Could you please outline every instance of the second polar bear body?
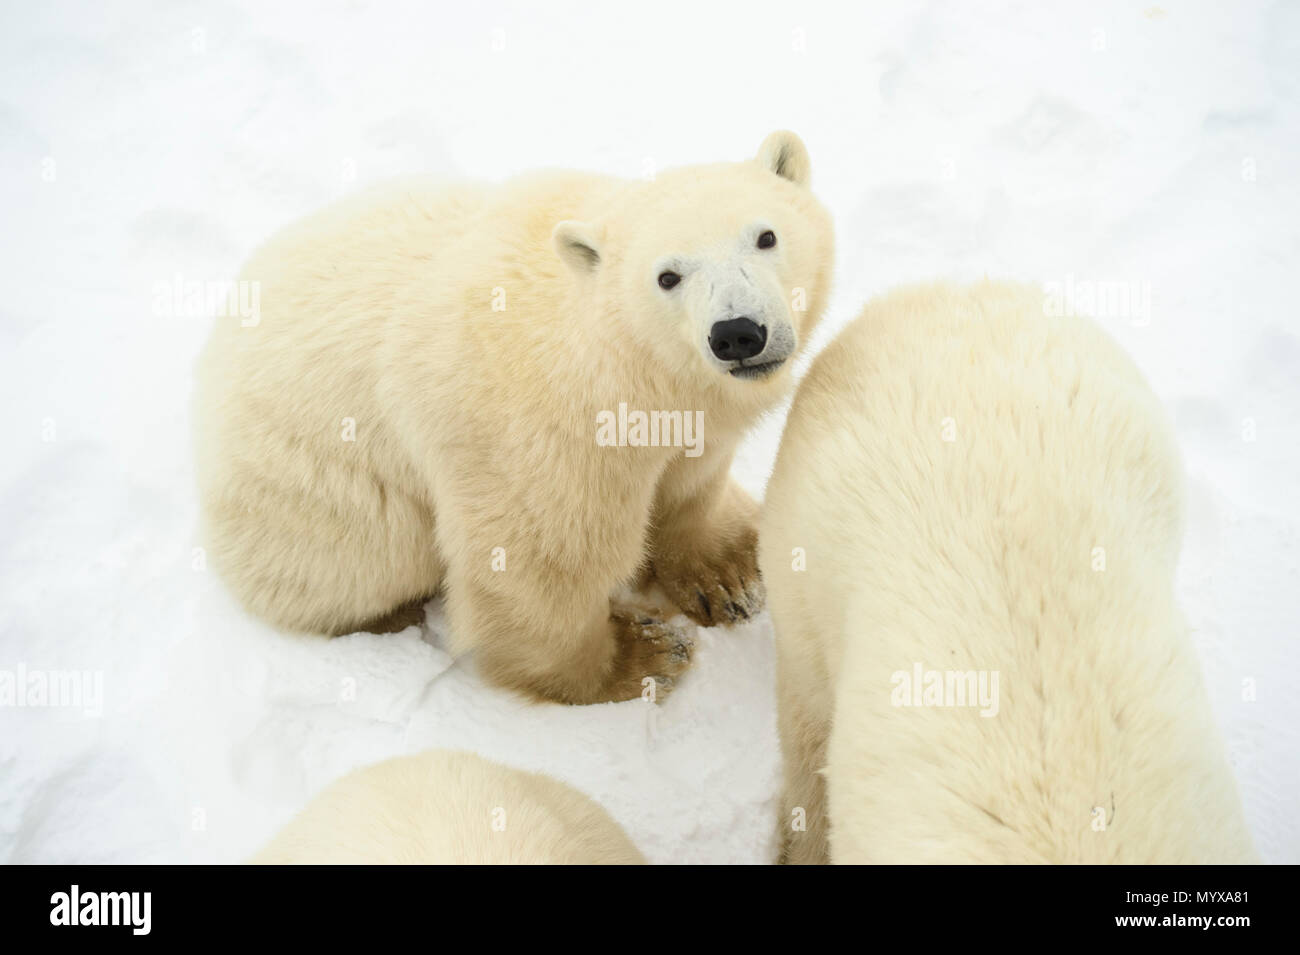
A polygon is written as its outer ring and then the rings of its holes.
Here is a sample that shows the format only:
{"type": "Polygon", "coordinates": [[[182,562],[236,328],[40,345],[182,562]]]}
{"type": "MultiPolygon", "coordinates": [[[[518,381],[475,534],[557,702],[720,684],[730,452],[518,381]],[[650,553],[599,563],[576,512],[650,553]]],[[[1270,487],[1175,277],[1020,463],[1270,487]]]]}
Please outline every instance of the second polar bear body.
{"type": "Polygon", "coordinates": [[[1219,863],[1253,860],[1253,849],[1172,585],[1181,536],[1181,477],[1178,453],[1164,413],[1129,358],[1090,320],[1045,316],[1042,293],[1025,285],[985,284],[907,288],[875,302],[820,355],[797,393],[764,505],[760,559],[778,638],[779,721],[787,776],[780,830],[789,862],[966,862],[1219,863]],[[948,673],[960,678],[966,696],[949,691],[948,673]]]}
{"type": "Polygon", "coordinates": [[[214,563],[246,607],[287,629],[332,633],[382,627],[386,614],[444,591],[456,649],[474,649],[488,678],[541,697],[580,703],[635,697],[651,675],[664,693],[688,656],[689,638],[667,623],[610,605],[610,592],[650,571],[685,612],[704,625],[728,621],[755,611],[761,600],[755,560],[754,505],[727,475],[734,447],[749,423],[789,391],[791,358],[825,305],[833,256],[830,219],[808,189],[808,156],[794,134],[775,133],[750,161],[667,170],[648,183],[567,172],[533,174],[499,186],[403,184],[339,204],[273,237],[245,266],[243,278],[260,284],[260,321],[220,320],[199,364],[196,408],[198,473],[207,540],[214,563]],[[598,442],[597,423],[620,410],[677,412],[703,422],[703,451],[669,444],[608,447],[598,442]],[[744,359],[722,361],[709,329],[741,312],[772,331],[762,352],[784,360],[750,371],[744,359]],[[670,270],[681,280],[672,288],[656,281],[670,270]],[[774,248],[757,241],[765,231],[778,237],[774,248]]]}
{"type": "Polygon", "coordinates": [[[321,792],[250,861],[256,864],[644,864],[644,858],[621,827],[592,799],[553,778],[496,764],[471,753],[439,750],[390,759],[352,772],[321,792]]]}

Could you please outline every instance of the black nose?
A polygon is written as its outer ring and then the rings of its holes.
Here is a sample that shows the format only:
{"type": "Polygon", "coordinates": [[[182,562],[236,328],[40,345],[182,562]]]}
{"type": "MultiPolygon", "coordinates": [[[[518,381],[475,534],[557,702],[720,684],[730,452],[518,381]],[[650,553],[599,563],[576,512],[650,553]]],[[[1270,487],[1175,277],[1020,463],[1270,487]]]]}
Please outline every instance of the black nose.
{"type": "Polygon", "coordinates": [[[724,361],[744,359],[758,354],[763,350],[766,340],[766,330],[748,318],[742,317],[715,323],[710,330],[709,345],[715,356],[724,361]]]}

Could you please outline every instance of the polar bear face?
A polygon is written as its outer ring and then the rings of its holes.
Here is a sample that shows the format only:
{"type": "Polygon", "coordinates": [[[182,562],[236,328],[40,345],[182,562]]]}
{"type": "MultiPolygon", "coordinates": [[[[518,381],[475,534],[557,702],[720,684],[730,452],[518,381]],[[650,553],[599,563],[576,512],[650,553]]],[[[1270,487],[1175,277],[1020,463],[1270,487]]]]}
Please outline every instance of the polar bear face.
{"type": "Polygon", "coordinates": [[[628,186],[605,217],[590,223],[562,222],[554,230],[556,249],[599,299],[603,314],[620,323],[619,334],[674,373],[708,377],[729,387],[754,389],[784,378],[798,347],[806,340],[826,296],[833,256],[831,218],[808,190],[810,167],[804,144],[793,133],[777,132],[767,138],[753,161],[671,169],[651,181],[628,186]]]}

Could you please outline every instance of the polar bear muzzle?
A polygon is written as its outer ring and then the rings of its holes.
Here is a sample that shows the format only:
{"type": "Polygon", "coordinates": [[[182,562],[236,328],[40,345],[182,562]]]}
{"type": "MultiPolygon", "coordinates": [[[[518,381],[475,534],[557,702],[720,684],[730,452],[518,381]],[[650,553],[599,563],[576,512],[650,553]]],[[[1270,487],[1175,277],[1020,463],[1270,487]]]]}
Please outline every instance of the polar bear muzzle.
{"type": "Polygon", "coordinates": [[[767,340],[767,330],[747,317],[739,317],[717,322],[712,326],[709,335],[710,349],[717,358],[723,361],[735,360],[740,361],[753,357],[763,351],[767,340]]]}
{"type": "Polygon", "coordinates": [[[721,362],[733,363],[726,370],[734,377],[744,379],[756,379],[765,377],[778,369],[788,356],[790,348],[778,347],[768,354],[768,329],[745,316],[715,322],[709,332],[708,341],[711,352],[721,362]]]}
{"type": "Polygon", "coordinates": [[[783,366],[795,349],[795,335],[789,323],[779,320],[770,324],[762,324],[744,316],[714,322],[708,336],[708,345],[713,356],[733,378],[749,380],[766,378],[783,366]]]}

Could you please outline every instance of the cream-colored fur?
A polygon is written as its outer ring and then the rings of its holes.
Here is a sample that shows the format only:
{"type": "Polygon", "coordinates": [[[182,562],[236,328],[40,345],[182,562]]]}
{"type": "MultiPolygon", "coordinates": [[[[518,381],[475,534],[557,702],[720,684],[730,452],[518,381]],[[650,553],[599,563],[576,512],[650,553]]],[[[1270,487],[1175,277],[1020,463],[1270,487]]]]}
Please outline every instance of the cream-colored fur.
{"type": "Polygon", "coordinates": [[[644,864],[644,858],[618,824],[595,801],[551,778],[498,765],[470,753],[435,751],[393,759],[355,771],[325,789],[251,861],[258,864],[644,864]]]}
{"type": "Polygon", "coordinates": [[[778,638],[779,723],[787,771],[781,837],[790,862],[1229,863],[1254,858],[1232,776],[1213,723],[1198,663],[1172,592],[1181,531],[1181,475],[1175,440],[1161,408],[1130,359],[1090,320],[1046,316],[1043,293],[1024,285],[985,284],[907,288],[875,302],[818,358],[796,396],[763,510],[760,560],[778,638]],[[999,674],[994,706],[896,706],[918,663],[927,671],[981,671],[999,674]]]}
{"type": "Polygon", "coordinates": [[[773,133],[753,160],[665,171],[652,181],[626,181],[568,172],[535,174],[498,186],[405,184],[342,203],[285,230],[254,255],[241,278],[260,285],[260,321],[221,320],[199,364],[196,406],[198,471],[206,536],[214,564],[249,610],[287,629],[331,633],[396,627],[413,619],[411,607],[444,590],[456,650],[476,650],[481,670],[496,683],[571,704],[634,698],[652,676],[660,699],[689,659],[690,638],[661,617],[610,603],[611,593],[652,573],[681,610],[707,626],[748,616],[762,604],[755,554],[755,505],[727,476],[735,444],[757,415],[789,392],[791,360],[760,380],[736,377],[709,352],[711,324],[742,312],[760,317],[770,331],[766,354],[801,346],[826,301],[833,259],[830,218],[808,189],[808,154],[793,133],[773,133]],[[633,411],[702,414],[703,454],[678,446],[609,447],[596,442],[600,414],[633,411]],[[680,286],[665,291],[657,277],[667,269],[682,273],[680,286]],[[757,248],[759,230],[775,231],[776,248],[757,248]]]}

